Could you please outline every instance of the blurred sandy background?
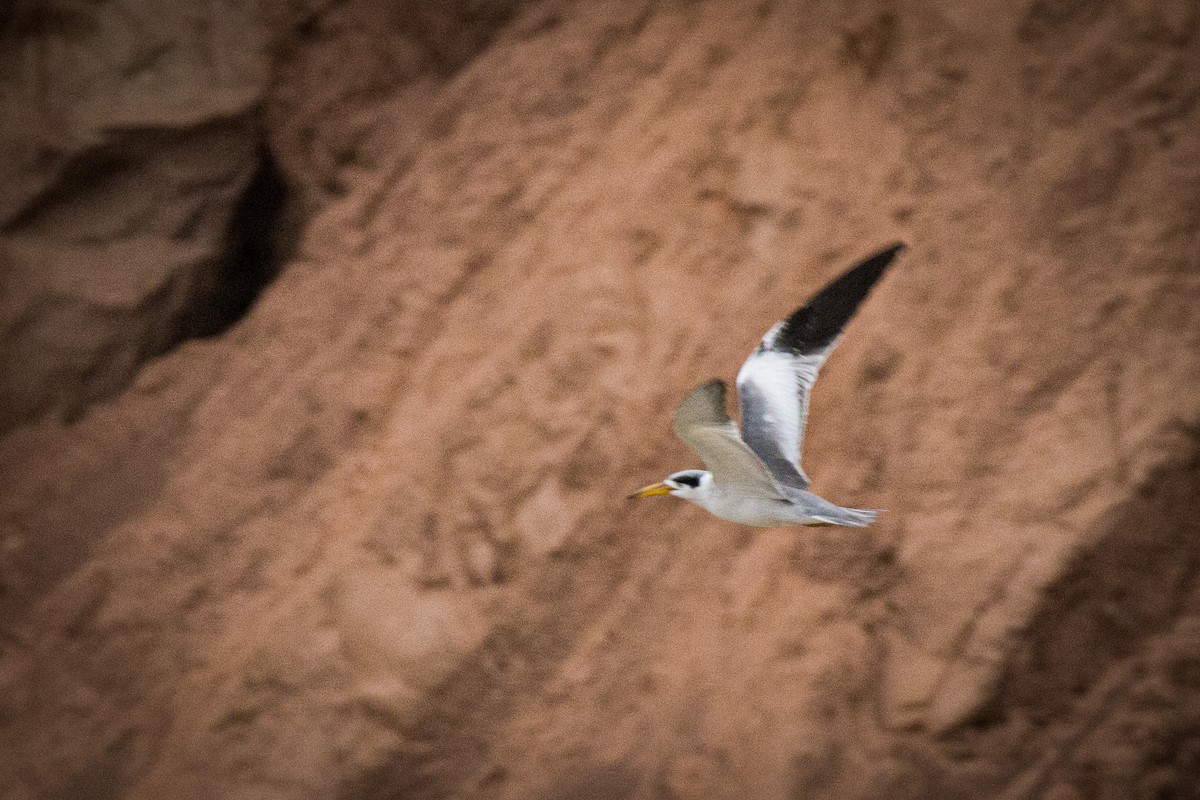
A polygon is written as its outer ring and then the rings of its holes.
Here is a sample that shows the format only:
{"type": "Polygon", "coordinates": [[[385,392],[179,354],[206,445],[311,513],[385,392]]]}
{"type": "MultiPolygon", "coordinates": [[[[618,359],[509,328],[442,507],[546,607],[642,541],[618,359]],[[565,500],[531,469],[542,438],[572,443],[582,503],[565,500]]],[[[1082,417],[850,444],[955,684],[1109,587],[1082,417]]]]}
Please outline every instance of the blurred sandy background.
{"type": "Polygon", "coordinates": [[[987,799],[1200,798],[1200,7],[1192,0],[548,2],[16,0],[0,12],[0,788],[3,798],[271,798],[987,799]],[[889,510],[869,530],[744,530],[676,500],[625,502],[626,492],[697,461],[670,433],[669,414],[686,389],[713,376],[729,379],[766,328],[854,260],[898,238],[912,246],[863,308],[817,384],[804,462],[820,493],[841,504],[889,510]]]}

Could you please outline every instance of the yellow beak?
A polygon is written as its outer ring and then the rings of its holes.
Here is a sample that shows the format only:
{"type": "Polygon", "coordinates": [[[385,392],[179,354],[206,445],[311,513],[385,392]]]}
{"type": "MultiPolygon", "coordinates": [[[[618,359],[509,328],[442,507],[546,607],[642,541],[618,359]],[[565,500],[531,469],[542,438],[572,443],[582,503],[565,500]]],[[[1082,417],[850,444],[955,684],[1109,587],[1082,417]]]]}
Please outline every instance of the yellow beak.
{"type": "Polygon", "coordinates": [[[664,495],[668,495],[672,489],[666,483],[660,482],[645,487],[629,495],[627,499],[642,498],[664,495]]]}

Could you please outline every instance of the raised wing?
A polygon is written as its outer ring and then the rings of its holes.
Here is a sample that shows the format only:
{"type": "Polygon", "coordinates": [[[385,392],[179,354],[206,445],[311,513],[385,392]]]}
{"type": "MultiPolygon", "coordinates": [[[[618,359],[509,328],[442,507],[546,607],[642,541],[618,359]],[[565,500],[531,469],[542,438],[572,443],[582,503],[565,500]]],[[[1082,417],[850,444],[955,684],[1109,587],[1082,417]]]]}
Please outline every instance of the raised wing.
{"type": "Polygon", "coordinates": [[[698,455],[712,474],[714,482],[723,487],[736,487],[744,493],[775,498],[783,497],[765,466],[743,440],[736,425],[726,413],[725,402],[726,387],[723,381],[714,379],[695,388],[681,401],[674,415],[673,427],[678,437],[698,455]]]}
{"type": "Polygon", "coordinates": [[[898,243],[864,260],[830,283],[787,319],[773,326],[741,368],[736,380],[741,406],[743,435],[746,443],[779,483],[802,489],[810,483],[800,465],[800,456],[809,403],[809,395],[820,368],[836,345],[845,326],[904,245],[898,243]]]}

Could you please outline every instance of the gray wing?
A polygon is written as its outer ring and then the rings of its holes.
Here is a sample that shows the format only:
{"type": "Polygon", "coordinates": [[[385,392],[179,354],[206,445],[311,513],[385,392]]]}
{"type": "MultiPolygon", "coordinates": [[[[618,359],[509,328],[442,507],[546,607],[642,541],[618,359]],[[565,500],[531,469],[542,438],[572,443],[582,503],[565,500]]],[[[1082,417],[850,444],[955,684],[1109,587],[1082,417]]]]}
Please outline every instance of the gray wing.
{"type": "Polygon", "coordinates": [[[745,493],[776,498],[783,497],[765,466],[743,440],[736,425],[726,413],[725,404],[726,387],[723,381],[714,379],[697,387],[682,400],[674,414],[673,427],[676,435],[698,455],[712,474],[715,482],[723,487],[736,487],[745,493]]]}
{"type": "Polygon", "coordinates": [[[779,483],[804,490],[811,483],[800,466],[800,456],[811,390],[820,368],[835,347],[845,326],[904,245],[895,244],[859,263],[830,283],[787,319],[773,326],[741,368],[736,380],[742,411],[742,425],[745,441],[779,483]]]}

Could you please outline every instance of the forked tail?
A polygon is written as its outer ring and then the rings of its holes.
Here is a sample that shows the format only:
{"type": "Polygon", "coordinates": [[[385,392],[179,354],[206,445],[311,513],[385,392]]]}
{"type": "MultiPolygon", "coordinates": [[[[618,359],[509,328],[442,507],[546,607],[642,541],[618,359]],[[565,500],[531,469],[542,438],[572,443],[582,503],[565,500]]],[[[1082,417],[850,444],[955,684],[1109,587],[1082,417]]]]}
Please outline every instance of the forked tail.
{"type": "Polygon", "coordinates": [[[812,519],[824,524],[855,527],[865,527],[872,523],[880,512],[876,510],[836,507],[835,509],[819,514],[812,515],[812,519]]]}

